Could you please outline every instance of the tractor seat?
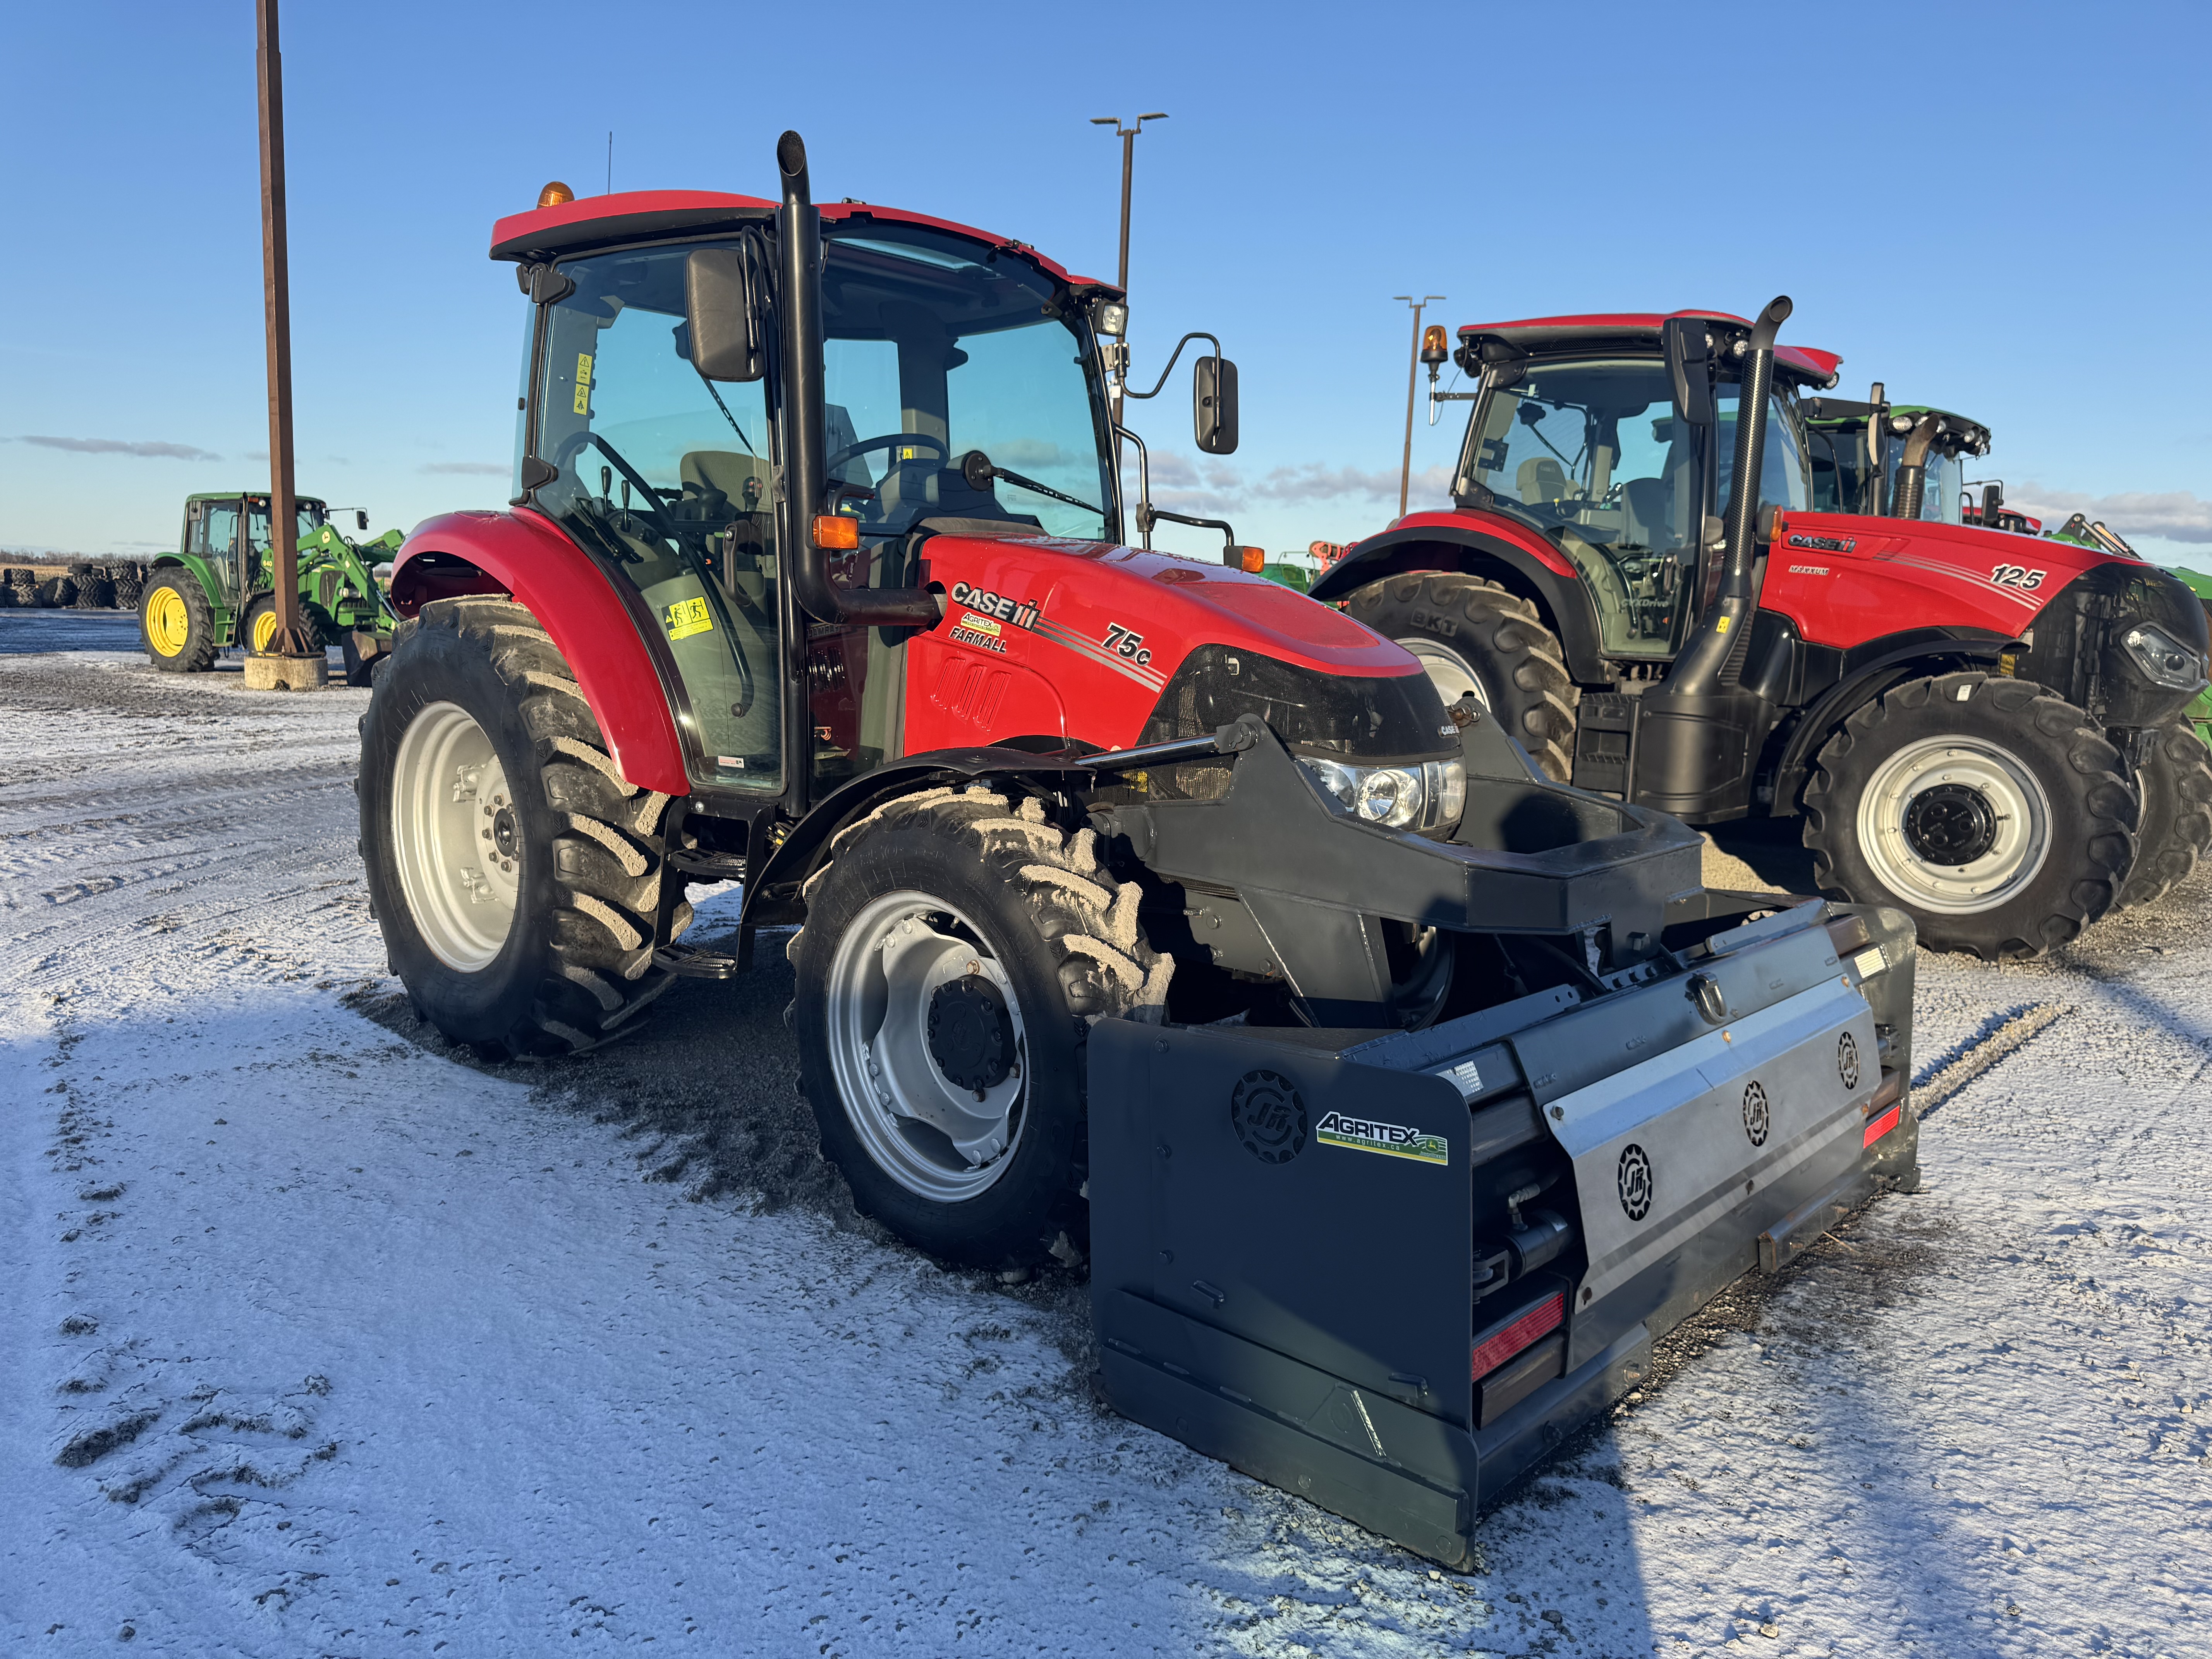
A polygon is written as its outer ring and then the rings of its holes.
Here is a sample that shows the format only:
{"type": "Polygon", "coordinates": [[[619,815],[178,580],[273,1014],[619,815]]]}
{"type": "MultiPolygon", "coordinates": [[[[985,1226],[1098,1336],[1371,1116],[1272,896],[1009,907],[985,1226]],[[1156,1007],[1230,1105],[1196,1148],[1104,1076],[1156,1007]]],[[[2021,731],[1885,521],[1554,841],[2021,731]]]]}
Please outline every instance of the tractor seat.
{"type": "Polygon", "coordinates": [[[1625,541],[1654,550],[1669,548],[1675,541],[1669,531],[1669,489],[1667,480],[1653,477],[1627,479],[1621,489],[1626,515],[1625,541]]]}
{"type": "Polygon", "coordinates": [[[1518,499],[1524,504],[1556,503],[1568,497],[1570,486],[1564,469],[1558,460],[1549,456],[1539,456],[1522,463],[1516,471],[1516,483],[1518,499]]]}

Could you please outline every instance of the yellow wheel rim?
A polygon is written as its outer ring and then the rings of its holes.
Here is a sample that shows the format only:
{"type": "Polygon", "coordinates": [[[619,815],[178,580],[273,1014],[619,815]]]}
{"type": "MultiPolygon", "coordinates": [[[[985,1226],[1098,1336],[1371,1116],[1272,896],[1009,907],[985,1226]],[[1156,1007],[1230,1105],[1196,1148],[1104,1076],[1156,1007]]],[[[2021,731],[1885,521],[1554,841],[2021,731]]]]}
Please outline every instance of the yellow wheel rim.
{"type": "Polygon", "coordinates": [[[277,616],[273,607],[259,613],[253,620],[251,630],[252,650],[258,654],[267,654],[277,631],[277,616]]]}
{"type": "Polygon", "coordinates": [[[154,589],[147,597],[144,611],[146,633],[149,647],[163,657],[177,657],[186,647],[190,631],[190,614],[184,599],[173,587],[164,586],[154,589]]]}

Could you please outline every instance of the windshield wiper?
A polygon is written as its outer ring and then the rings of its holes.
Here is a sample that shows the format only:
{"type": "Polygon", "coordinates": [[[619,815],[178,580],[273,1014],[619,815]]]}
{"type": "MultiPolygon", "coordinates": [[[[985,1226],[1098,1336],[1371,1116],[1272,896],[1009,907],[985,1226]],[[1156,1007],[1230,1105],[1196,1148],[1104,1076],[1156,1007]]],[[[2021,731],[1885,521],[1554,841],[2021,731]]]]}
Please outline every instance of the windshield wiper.
{"type": "Polygon", "coordinates": [[[963,456],[958,466],[963,477],[971,489],[985,491],[994,479],[1002,479],[1017,486],[1095,514],[1104,522],[1107,517],[1102,508],[1002,467],[995,466],[981,450],[971,450],[963,456]]]}

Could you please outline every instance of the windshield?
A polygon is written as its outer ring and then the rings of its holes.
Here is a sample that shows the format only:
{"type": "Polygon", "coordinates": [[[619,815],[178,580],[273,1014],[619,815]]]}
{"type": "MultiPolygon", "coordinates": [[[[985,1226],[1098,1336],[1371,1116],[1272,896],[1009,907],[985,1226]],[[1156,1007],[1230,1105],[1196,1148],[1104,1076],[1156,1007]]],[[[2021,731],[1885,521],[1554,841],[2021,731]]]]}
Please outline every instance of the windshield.
{"type": "MultiPolygon", "coordinates": [[[[1924,485],[1919,517],[1922,521],[1960,525],[1963,467],[1960,456],[1944,454],[1931,447],[1926,457],[1924,485]]],[[[1885,444],[1885,499],[1894,502],[1896,476],[1902,460],[1905,445],[1901,441],[1885,444]]]]}
{"type": "Polygon", "coordinates": [[[1532,365],[1515,385],[1492,388],[1478,407],[1470,468],[1478,482],[1550,532],[1583,574],[1600,611],[1603,648],[1610,656],[1670,655],[1681,636],[1703,511],[1699,489],[1698,433],[1675,417],[1667,371],[1656,359],[1626,358],[1532,365]]]}
{"type": "MultiPolygon", "coordinates": [[[[247,501],[247,533],[250,548],[264,551],[269,545],[270,508],[267,499],[247,501]]],[[[296,540],[303,540],[315,534],[327,520],[325,503],[304,498],[295,498],[296,520],[298,526],[296,540]]]]}
{"type": "MultiPolygon", "coordinates": [[[[1782,392],[1775,391],[1771,398],[1762,453],[1760,504],[1804,511],[1811,506],[1811,489],[1804,447],[1794,405],[1782,392]]],[[[1715,388],[1717,417],[1715,513],[1723,513],[1729,497],[1735,441],[1735,422],[1740,386],[1724,383],[1715,388]]]]}
{"type": "Polygon", "coordinates": [[[1869,514],[1874,510],[1869,498],[1866,421],[1859,419],[1808,425],[1807,432],[1812,510],[1845,514],[1869,514]]]}
{"type": "Polygon", "coordinates": [[[1055,304],[1053,284],[1021,258],[994,258],[971,241],[917,229],[849,222],[828,234],[823,287],[828,473],[842,511],[858,517],[866,534],[899,534],[931,516],[1004,520],[1068,538],[1103,538],[1115,535],[1103,401],[1084,337],[1055,304]],[[972,452],[982,453],[1000,475],[975,488],[963,476],[959,462],[972,452]]]}

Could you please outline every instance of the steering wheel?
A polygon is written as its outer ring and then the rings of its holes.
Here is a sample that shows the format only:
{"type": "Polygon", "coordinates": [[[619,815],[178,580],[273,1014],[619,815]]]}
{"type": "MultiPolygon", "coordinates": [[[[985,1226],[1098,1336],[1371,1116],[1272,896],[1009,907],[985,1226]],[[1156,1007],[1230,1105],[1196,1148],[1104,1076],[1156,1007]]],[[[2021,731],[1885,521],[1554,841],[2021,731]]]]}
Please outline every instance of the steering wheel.
{"type": "Polygon", "coordinates": [[[869,452],[908,444],[927,445],[935,451],[940,465],[948,455],[948,445],[930,434],[916,433],[897,433],[872,437],[846,447],[830,456],[824,463],[824,473],[831,473],[852,458],[869,452]]]}

